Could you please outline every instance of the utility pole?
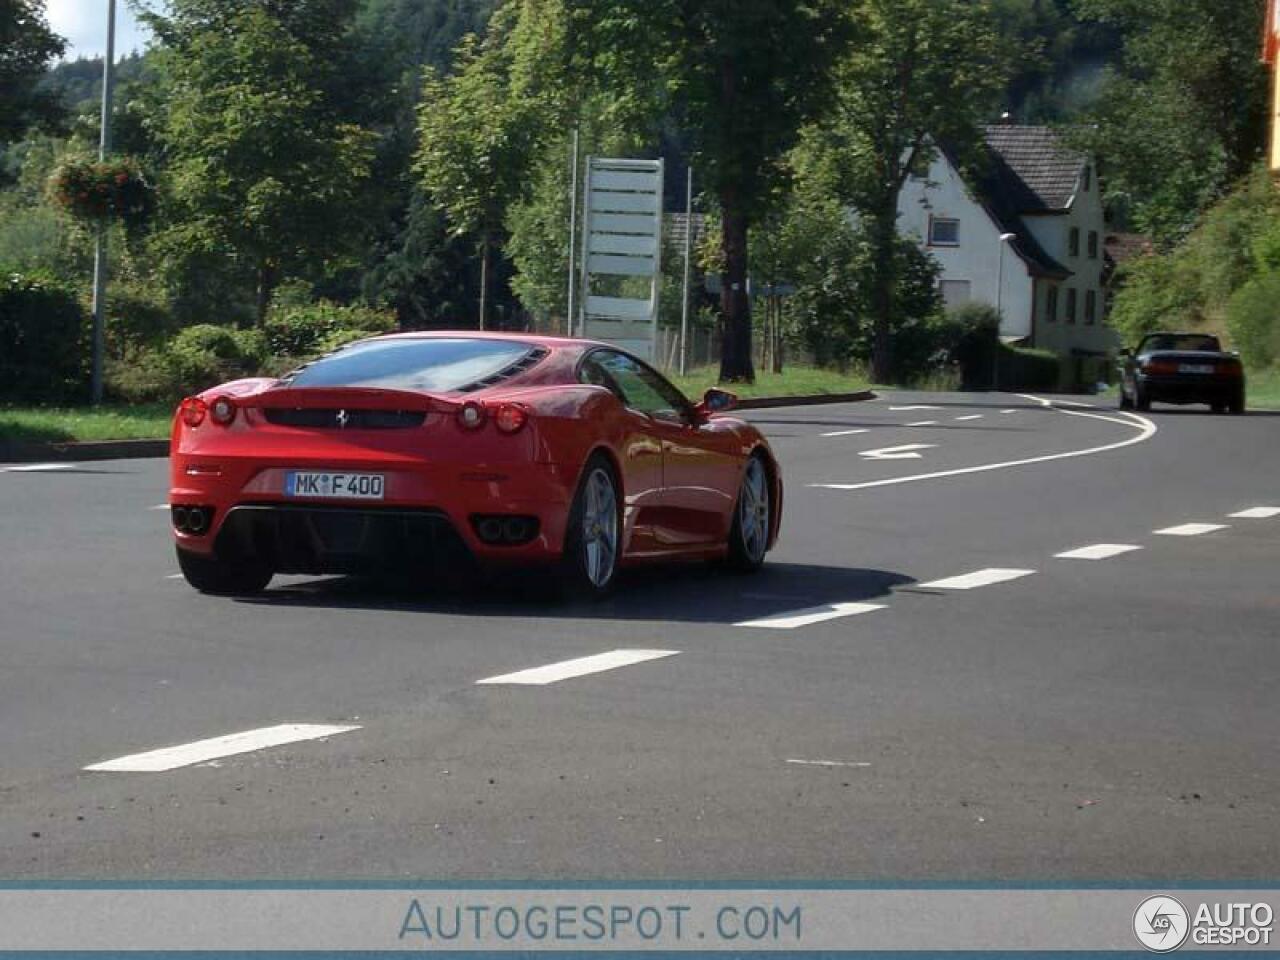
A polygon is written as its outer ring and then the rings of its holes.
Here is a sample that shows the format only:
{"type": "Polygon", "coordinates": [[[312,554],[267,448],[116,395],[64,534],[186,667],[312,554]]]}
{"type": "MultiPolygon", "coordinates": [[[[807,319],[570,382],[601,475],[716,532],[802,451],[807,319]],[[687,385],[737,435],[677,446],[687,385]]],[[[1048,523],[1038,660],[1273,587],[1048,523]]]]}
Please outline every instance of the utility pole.
{"type": "Polygon", "coordinates": [[[687,366],[689,351],[690,311],[691,258],[693,229],[692,216],[693,190],[693,170],[690,164],[687,175],[686,219],[685,228],[683,286],[679,365],[679,375],[686,376],[687,366]]]}
{"type": "MultiPolygon", "coordinates": [[[[93,300],[93,346],[91,398],[95,406],[103,401],[104,374],[106,292],[108,267],[107,235],[109,217],[98,224],[95,250],[93,300]]],[[[116,0],[108,0],[108,15],[107,46],[104,62],[100,133],[99,162],[105,162],[111,150],[111,129],[114,86],[114,53],[116,10],[116,0]]]]}
{"type": "Polygon", "coordinates": [[[567,312],[566,322],[568,335],[574,335],[575,313],[576,228],[577,224],[577,203],[579,160],[579,129],[575,128],[573,132],[571,154],[571,178],[570,197],[571,205],[569,225],[569,254],[567,312]]]}

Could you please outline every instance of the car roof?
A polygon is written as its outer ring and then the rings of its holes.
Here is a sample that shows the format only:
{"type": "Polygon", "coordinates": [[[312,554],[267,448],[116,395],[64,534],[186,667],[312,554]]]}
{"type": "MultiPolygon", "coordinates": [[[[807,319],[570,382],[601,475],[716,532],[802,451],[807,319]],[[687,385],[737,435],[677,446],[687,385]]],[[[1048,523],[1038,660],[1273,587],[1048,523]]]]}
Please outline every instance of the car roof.
{"type": "Polygon", "coordinates": [[[584,349],[611,345],[597,341],[558,335],[499,331],[453,330],[436,330],[432,331],[413,331],[383,335],[372,339],[390,340],[441,339],[454,339],[461,338],[525,343],[549,349],[584,349]]]}

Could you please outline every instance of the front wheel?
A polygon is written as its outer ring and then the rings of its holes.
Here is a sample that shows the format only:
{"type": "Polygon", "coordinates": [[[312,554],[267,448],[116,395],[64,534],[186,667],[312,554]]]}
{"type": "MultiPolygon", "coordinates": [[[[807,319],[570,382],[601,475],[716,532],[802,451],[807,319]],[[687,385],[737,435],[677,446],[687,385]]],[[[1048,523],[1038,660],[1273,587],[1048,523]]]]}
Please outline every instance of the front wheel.
{"type": "Polygon", "coordinates": [[[259,593],[265,589],[273,577],[273,571],[260,562],[250,561],[233,563],[210,556],[203,556],[177,548],[176,552],[180,570],[189,584],[202,593],[225,596],[250,595],[259,593]]]}
{"type": "Polygon", "coordinates": [[[620,549],[619,501],[614,473],[607,459],[597,455],[588,462],[571,508],[562,564],[562,583],[566,593],[572,596],[595,598],[607,594],[613,586],[617,571],[620,549]]]}
{"type": "Polygon", "coordinates": [[[768,547],[771,524],[771,502],[767,469],[762,456],[755,454],[748,461],[743,478],[728,541],[728,561],[731,568],[743,572],[755,572],[762,567],[768,547]]]}

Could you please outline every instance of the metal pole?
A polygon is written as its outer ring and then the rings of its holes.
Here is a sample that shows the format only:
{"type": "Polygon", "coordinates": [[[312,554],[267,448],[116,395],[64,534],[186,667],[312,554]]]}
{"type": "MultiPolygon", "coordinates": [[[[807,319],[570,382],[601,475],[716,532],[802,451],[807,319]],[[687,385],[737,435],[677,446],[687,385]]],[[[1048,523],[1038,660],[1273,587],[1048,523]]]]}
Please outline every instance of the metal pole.
{"type": "Polygon", "coordinates": [[[1005,253],[1006,245],[1017,236],[1012,233],[1005,233],[999,237],[999,258],[997,296],[997,327],[995,333],[993,353],[992,392],[996,392],[999,388],[999,374],[998,367],[1001,349],[1000,333],[1003,322],[1003,284],[1005,253]]]}
{"type": "MultiPolygon", "coordinates": [[[[102,403],[104,387],[105,318],[108,264],[107,255],[107,222],[98,225],[95,249],[93,296],[93,345],[91,398],[94,405],[102,403]]],[[[114,53],[116,0],[109,0],[107,42],[104,64],[100,132],[99,161],[105,161],[111,150],[111,127],[114,79],[114,53]]]]}
{"type": "Polygon", "coordinates": [[[581,235],[580,270],[577,334],[582,337],[587,336],[586,307],[590,296],[589,259],[589,249],[591,225],[591,205],[590,198],[592,182],[592,169],[593,157],[588,155],[586,159],[586,168],[583,180],[583,206],[581,235]]]}
{"type": "Polygon", "coordinates": [[[575,128],[572,139],[571,160],[571,184],[570,195],[571,205],[569,225],[569,256],[567,314],[566,321],[568,334],[572,336],[574,332],[575,316],[575,291],[577,204],[579,160],[579,130],[575,128]]]}
{"type": "Polygon", "coordinates": [[[690,329],[690,300],[692,233],[693,172],[691,164],[687,172],[686,227],[684,249],[684,263],[681,330],[680,341],[679,372],[681,376],[686,376],[689,351],[688,342],[690,329]]]}

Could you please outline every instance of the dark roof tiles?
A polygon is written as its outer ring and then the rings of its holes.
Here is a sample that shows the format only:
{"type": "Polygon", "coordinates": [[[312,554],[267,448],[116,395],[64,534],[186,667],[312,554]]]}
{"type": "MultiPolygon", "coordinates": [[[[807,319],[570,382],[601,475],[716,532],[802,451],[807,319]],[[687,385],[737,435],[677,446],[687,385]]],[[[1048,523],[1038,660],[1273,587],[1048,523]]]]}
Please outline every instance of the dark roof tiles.
{"type": "Polygon", "coordinates": [[[1058,132],[1051,127],[998,124],[984,127],[984,137],[991,156],[990,185],[1000,194],[1004,204],[1022,214],[1061,212],[1067,210],[1078,188],[1086,156],[1064,145],[1058,132]]]}

